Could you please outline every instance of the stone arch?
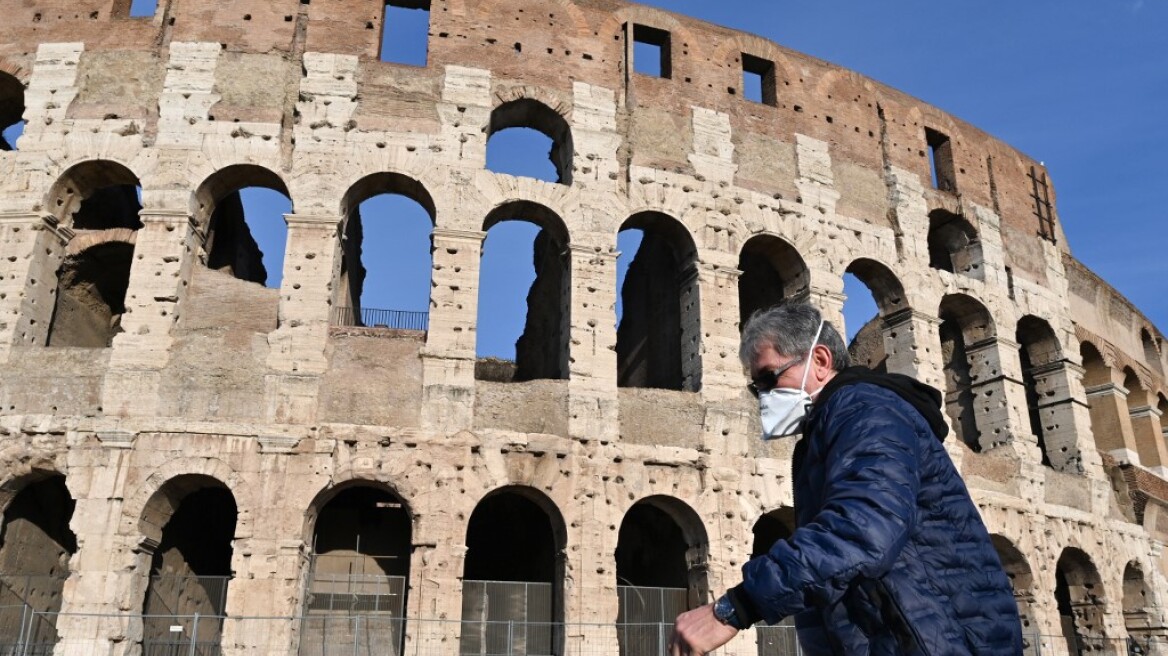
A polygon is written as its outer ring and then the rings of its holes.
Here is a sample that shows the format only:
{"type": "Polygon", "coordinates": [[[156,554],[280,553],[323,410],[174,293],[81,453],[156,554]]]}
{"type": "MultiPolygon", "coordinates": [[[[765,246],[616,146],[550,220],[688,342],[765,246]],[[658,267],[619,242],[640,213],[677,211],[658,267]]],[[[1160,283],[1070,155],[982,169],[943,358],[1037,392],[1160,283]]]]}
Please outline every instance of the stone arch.
{"type": "MultiPolygon", "coordinates": [[[[201,241],[200,261],[208,268],[227,271],[237,279],[264,284],[269,275],[262,262],[262,253],[245,216],[239,193],[243,189],[257,187],[277,192],[292,201],[288,188],[281,176],[266,167],[253,164],[232,164],[216,170],[201,182],[191,197],[191,214],[198,228],[201,241]]],[[[280,244],[280,250],[285,249],[285,244],[280,244]]]]}
{"type": "Polygon", "coordinates": [[[1164,372],[1161,360],[1161,345],[1159,341],[1153,338],[1152,333],[1147,327],[1142,327],[1140,333],[1141,346],[1145,365],[1151,370],[1162,378],[1164,377],[1164,372]]]}
{"type": "MultiPolygon", "coordinates": [[[[187,475],[197,475],[205,479],[210,479],[229,490],[236,499],[249,500],[253,498],[250,484],[230,466],[218,458],[190,458],[184,457],[170,460],[158,468],[125,499],[122,508],[120,532],[126,535],[137,536],[140,541],[157,541],[162,528],[158,521],[174,511],[174,494],[184,488],[174,487],[164,490],[169,481],[187,475]]],[[[252,520],[250,507],[240,505],[236,531],[237,536],[250,536],[252,520]]],[[[208,480],[208,485],[215,485],[208,480]]]]}
{"type": "Polygon", "coordinates": [[[751,236],[741,247],[738,267],[742,272],[739,282],[740,331],[752,313],[786,301],[802,301],[810,298],[811,284],[810,269],[798,249],[788,241],[776,235],[763,233],[751,236]]]}
{"type": "Polygon", "coordinates": [[[1066,547],[1057,561],[1055,573],[1055,599],[1061,621],[1063,635],[1071,653],[1102,651],[1106,643],[1104,619],[1106,613],[1103,585],[1097,569],[1090,557],[1083,551],[1075,547],[1066,547]]]}
{"type": "Polygon", "coordinates": [[[794,532],[796,528],[796,518],[793,507],[787,506],[782,506],[760,515],[751,528],[753,537],[750,558],[754,558],[765,554],[776,541],[789,538],[794,532]]]}
{"type": "Polygon", "coordinates": [[[691,232],[682,222],[667,214],[647,211],[633,214],[622,224],[618,233],[628,230],[641,231],[641,241],[627,268],[620,294],[623,309],[617,331],[618,386],[696,391],[700,386],[699,330],[700,314],[696,245],[691,232]]]}
{"type": "Polygon", "coordinates": [[[1154,632],[1158,629],[1155,617],[1155,602],[1146,581],[1142,564],[1137,559],[1126,563],[1123,573],[1123,590],[1122,605],[1124,625],[1126,631],[1129,651],[1135,646],[1142,650],[1134,653],[1153,654],[1151,647],[1154,632]]]}
{"type": "Polygon", "coordinates": [[[930,212],[927,240],[930,267],[952,273],[967,275],[979,279],[984,279],[983,257],[980,237],[974,225],[963,216],[939,209],[930,212]]]}
{"type": "MultiPolygon", "coordinates": [[[[887,265],[873,258],[858,258],[847,266],[844,273],[852,276],[866,287],[876,305],[876,314],[857,330],[849,325],[846,333],[855,333],[847,347],[852,361],[878,371],[890,371],[890,357],[892,371],[906,367],[905,358],[900,354],[914,351],[912,330],[906,330],[904,324],[912,320],[912,312],[902,283],[887,265]]],[[[855,313],[848,311],[850,300],[854,304],[863,300],[847,298],[844,304],[845,315],[855,313]]]]}
{"type": "Polygon", "coordinates": [[[347,219],[362,202],[374,196],[385,193],[401,195],[414,201],[426,210],[430,217],[432,223],[437,223],[437,211],[435,202],[425,183],[407,174],[393,171],[381,171],[363,176],[352,184],[345,192],[342,197],[339,209],[341,215],[347,219]]]}
{"type": "Polygon", "coordinates": [[[981,428],[978,423],[976,401],[975,384],[979,377],[974,372],[976,362],[970,351],[996,335],[992,318],[987,308],[979,301],[965,294],[950,294],[942,298],[938,314],[941,322],[938,333],[941,349],[945,387],[945,407],[958,438],[975,451],[982,450],[981,428]]]}
{"type": "MultiPolygon", "coordinates": [[[[482,229],[490,240],[492,228],[505,221],[521,221],[533,224],[539,228],[533,242],[533,259],[535,278],[527,294],[527,313],[523,331],[515,344],[515,361],[508,371],[493,372],[484,367],[477,369],[476,374],[481,378],[503,382],[543,379],[564,379],[568,377],[569,350],[570,292],[571,287],[568,248],[570,236],[566,225],[561,216],[545,205],[529,201],[512,201],[497,205],[483,220],[482,229]]],[[[478,319],[481,323],[486,304],[480,303],[478,319]]],[[[483,250],[485,255],[491,243],[486,240],[483,250]]]]}
{"type": "Polygon", "coordinates": [[[484,644],[507,644],[507,654],[519,648],[516,653],[563,654],[563,632],[557,626],[564,621],[564,595],[567,531],[563,516],[555,502],[542,492],[527,486],[511,485],[492,490],[478,502],[467,523],[465,544],[467,549],[463,570],[462,653],[479,653],[484,644]],[[507,633],[506,622],[517,622],[522,627],[516,632],[507,633]]]}
{"type": "Polygon", "coordinates": [[[568,119],[570,112],[567,104],[557,104],[553,106],[527,95],[511,99],[503,98],[503,102],[492,110],[486,130],[489,150],[492,136],[501,131],[512,128],[526,128],[536,130],[551,140],[550,159],[556,170],[559,183],[571,186],[574,151],[572,132],[568,119]]]}
{"type": "Polygon", "coordinates": [[[5,66],[0,68],[0,151],[15,150],[15,143],[9,143],[3,138],[2,133],[12,126],[21,121],[25,110],[24,83],[15,75],[7,71],[5,66]]]}
{"type": "Polygon", "coordinates": [[[1038,632],[1035,614],[1037,590],[1033,571],[1026,557],[1009,538],[998,534],[991,534],[991,541],[1009,579],[1017,606],[1024,636],[1038,632]]]}
{"type": "MultiPolygon", "coordinates": [[[[1018,353],[1031,433],[1036,437],[1044,465],[1052,467],[1051,449],[1068,449],[1074,447],[1074,435],[1061,436],[1058,446],[1050,443],[1047,427],[1055,429],[1064,421],[1070,421],[1071,417],[1054,418],[1054,414],[1066,415],[1058,407],[1052,406],[1050,397],[1058,394],[1059,390],[1051,377],[1063,369],[1062,347],[1048,322],[1032,315],[1025,315],[1019,321],[1016,328],[1016,341],[1019,346],[1018,353]]],[[[1063,393],[1059,400],[1068,412],[1071,399],[1063,393]]]]}
{"type": "Polygon", "coordinates": [[[107,159],[91,159],[74,164],[64,171],[50,187],[44,201],[44,206],[60,225],[75,230],[101,230],[119,228],[139,229],[142,225],[138,213],[142,207],[138,195],[141,185],[139,177],[124,163],[107,159]]]}

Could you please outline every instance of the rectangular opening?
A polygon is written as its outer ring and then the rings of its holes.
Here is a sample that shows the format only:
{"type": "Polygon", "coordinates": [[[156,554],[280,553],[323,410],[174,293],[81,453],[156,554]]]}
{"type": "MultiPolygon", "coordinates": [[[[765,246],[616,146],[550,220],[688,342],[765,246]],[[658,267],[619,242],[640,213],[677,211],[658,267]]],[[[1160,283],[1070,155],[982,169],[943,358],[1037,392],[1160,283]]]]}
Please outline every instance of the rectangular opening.
{"type": "Polygon", "coordinates": [[[379,55],[379,61],[418,66],[426,66],[430,23],[430,0],[387,0],[384,10],[379,55]]]}
{"type": "Polygon", "coordinates": [[[158,0],[132,0],[130,5],[129,16],[132,18],[141,18],[146,17],[151,18],[155,16],[157,9],[158,0]]]}
{"type": "Polygon", "coordinates": [[[925,132],[933,187],[941,191],[956,192],[956,185],[955,172],[951,141],[947,135],[926,127],[925,132]]]}
{"type": "Polygon", "coordinates": [[[636,73],[668,79],[672,77],[670,35],[668,31],[638,24],[634,24],[633,31],[633,68],[636,73]]]}
{"type": "Polygon", "coordinates": [[[744,97],[751,101],[773,106],[777,106],[777,96],[775,67],[773,62],[742,52],[743,81],[744,97]]]}

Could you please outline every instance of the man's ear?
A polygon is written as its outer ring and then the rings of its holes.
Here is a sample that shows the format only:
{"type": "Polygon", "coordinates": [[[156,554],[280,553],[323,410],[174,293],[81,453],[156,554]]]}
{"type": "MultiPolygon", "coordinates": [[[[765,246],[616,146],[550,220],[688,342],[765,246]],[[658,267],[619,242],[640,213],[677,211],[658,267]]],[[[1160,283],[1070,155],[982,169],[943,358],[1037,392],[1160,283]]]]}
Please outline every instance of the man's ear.
{"type": "Polygon", "coordinates": [[[830,349],[826,346],[822,344],[817,344],[812,351],[812,358],[816,366],[817,375],[820,371],[824,376],[829,372],[833,371],[833,358],[830,349]]]}

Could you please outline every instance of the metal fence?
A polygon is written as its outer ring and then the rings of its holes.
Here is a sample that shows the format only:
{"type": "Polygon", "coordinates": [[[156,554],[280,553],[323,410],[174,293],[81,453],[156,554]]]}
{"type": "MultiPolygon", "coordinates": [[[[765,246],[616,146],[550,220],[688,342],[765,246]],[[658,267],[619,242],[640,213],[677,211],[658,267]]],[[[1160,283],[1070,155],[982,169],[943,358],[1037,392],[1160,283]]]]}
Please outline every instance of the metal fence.
{"type": "Polygon", "coordinates": [[[428,331],[428,312],[370,308],[364,308],[334,307],[332,313],[332,325],[343,326],[377,328],[414,331],[428,331]]]}
{"type": "MultiPolygon", "coordinates": [[[[167,621],[174,630],[170,640],[143,646],[142,656],[549,656],[665,656],[672,623],[614,624],[542,623],[399,619],[384,614],[314,615],[299,617],[224,617],[72,614],[45,613],[28,610],[17,635],[0,635],[0,656],[40,656],[105,653],[126,634],[121,630],[136,622],[167,621]],[[216,643],[199,640],[199,627],[208,621],[223,628],[222,639],[216,643]],[[549,652],[520,636],[555,635],[561,641],[549,652]],[[485,632],[499,640],[466,642],[465,635],[485,632]],[[56,637],[58,628],[68,635],[83,635],[87,638],[65,639],[56,637]],[[310,633],[321,637],[313,641],[307,640],[310,633]]],[[[730,647],[714,654],[773,656],[801,656],[792,626],[773,626],[743,632],[730,647]]],[[[1066,654],[1064,637],[1028,635],[1026,656],[1066,654]]]]}

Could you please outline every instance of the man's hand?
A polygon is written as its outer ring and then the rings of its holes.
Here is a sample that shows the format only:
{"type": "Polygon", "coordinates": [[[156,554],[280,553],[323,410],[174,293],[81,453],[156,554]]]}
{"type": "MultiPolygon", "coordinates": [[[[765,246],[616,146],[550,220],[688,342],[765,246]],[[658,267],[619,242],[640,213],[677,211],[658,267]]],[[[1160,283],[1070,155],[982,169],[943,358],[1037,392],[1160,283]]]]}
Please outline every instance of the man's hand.
{"type": "Polygon", "coordinates": [[[679,615],[676,620],[670,642],[670,656],[702,656],[728,642],[738,633],[737,629],[722,623],[714,616],[712,603],[679,615]]]}

